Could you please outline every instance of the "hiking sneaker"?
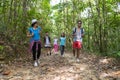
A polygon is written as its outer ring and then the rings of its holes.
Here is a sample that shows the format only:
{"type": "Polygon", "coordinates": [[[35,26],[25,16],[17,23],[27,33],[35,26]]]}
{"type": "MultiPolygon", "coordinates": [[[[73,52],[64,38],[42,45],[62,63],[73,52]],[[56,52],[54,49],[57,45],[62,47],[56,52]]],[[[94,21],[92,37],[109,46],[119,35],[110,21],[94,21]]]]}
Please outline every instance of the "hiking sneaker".
{"type": "Polygon", "coordinates": [[[37,60],[38,64],[40,64],[40,62],[41,61],[37,60]]]}
{"type": "Polygon", "coordinates": [[[64,57],[64,55],[60,55],[63,57],[64,57]]]}
{"type": "Polygon", "coordinates": [[[36,66],[37,68],[38,64],[35,60],[34,65],[35,68],[36,66]]]}
{"type": "Polygon", "coordinates": [[[47,55],[48,56],[49,56],[48,52],[47,55]]]}
{"type": "Polygon", "coordinates": [[[80,61],[77,57],[77,62],[81,62],[80,61]]]}
{"type": "Polygon", "coordinates": [[[51,51],[50,54],[51,56],[51,51]]]}

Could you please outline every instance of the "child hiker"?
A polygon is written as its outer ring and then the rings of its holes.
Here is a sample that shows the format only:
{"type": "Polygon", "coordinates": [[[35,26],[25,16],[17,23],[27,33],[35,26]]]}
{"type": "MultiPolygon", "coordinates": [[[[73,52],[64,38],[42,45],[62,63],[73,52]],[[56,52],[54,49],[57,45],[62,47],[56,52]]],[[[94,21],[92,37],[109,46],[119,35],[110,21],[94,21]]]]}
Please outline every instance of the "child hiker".
{"type": "Polygon", "coordinates": [[[65,33],[62,33],[60,39],[60,52],[62,57],[64,57],[64,53],[66,40],[65,33]]]}
{"type": "Polygon", "coordinates": [[[51,55],[51,39],[47,31],[46,34],[44,38],[44,45],[46,49],[47,53],[47,55],[51,55]]]}
{"type": "Polygon", "coordinates": [[[55,36],[54,41],[54,52],[57,53],[58,51],[58,40],[55,36]]]}

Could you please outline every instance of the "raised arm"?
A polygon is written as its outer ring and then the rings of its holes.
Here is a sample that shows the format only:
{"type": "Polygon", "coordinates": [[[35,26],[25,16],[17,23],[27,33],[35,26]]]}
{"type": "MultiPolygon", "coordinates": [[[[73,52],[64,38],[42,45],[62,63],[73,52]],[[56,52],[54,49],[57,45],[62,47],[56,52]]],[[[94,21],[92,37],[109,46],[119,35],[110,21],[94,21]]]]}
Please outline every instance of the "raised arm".
{"type": "Polygon", "coordinates": [[[29,29],[27,32],[27,37],[31,37],[35,34],[32,33],[31,34],[29,29]]]}

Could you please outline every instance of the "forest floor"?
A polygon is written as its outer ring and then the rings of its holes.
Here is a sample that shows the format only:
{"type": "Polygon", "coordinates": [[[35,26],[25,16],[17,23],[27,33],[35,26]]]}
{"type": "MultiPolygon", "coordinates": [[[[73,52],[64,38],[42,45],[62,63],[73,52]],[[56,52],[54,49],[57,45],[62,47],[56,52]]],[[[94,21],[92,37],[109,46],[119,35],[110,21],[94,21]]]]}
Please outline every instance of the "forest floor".
{"type": "Polygon", "coordinates": [[[51,56],[41,55],[40,64],[38,67],[33,67],[33,63],[31,58],[29,55],[27,58],[23,59],[24,58],[17,59],[13,62],[7,65],[5,65],[5,67],[4,71],[0,73],[0,80],[120,80],[120,64],[118,62],[120,61],[117,61],[113,58],[101,57],[96,56],[93,54],[81,53],[80,58],[80,62],[76,62],[76,60],[73,56],[71,52],[67,52],[66,50],[65,55],[66,56],[62,57],[61,58],[60,53],[54,54],[54,52],[51,56]]]}

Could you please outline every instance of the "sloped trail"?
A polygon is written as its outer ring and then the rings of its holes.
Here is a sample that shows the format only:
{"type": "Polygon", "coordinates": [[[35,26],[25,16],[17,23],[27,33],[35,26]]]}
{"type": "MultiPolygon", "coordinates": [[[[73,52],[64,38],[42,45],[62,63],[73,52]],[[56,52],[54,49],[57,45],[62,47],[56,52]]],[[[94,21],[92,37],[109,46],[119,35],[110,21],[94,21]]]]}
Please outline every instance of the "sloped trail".
{"type": "Polygon", "coordinates": [[[42,55],[40,61],[40,65],[37,67],[33,67],[33,63],[31,58],[29,55],[27,58],[23,59],[18,59],[8,65],[5,65],[6,69],[6,73],[7,72],[9,73],[7,75],[3,75],[4,72],[0,74],[0,80],[120,80],[120,65],[112,58],[98,57],[94,55],[85,53],[81,53],[80,58],[80,62],[76,62],[76,59],[73,57],[71,52],[66,52],[64,57],[62,57],[61,58],[60,53],[54,54],[54,53],[50,56],[42,55]]]}

